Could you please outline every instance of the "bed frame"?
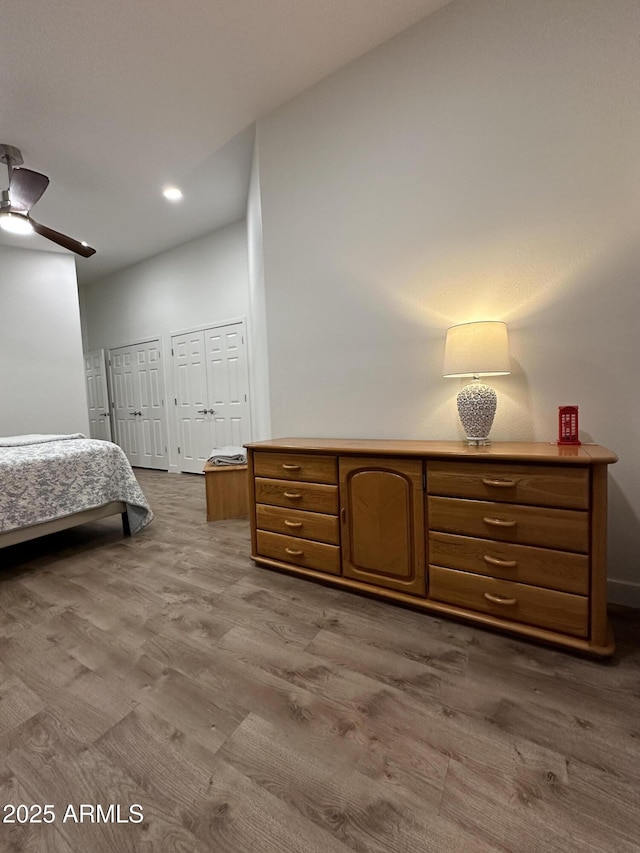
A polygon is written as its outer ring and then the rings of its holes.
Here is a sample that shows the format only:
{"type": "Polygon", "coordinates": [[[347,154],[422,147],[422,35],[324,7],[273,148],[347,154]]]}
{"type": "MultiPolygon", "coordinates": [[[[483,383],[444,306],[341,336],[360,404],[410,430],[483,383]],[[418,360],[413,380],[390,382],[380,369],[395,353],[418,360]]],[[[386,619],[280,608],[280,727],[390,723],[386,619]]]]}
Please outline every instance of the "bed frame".
{"type": "Polygon", "coordinates": [[[114,501],[102,506],[79,512],[46,522],[36,524],[26,527],[8,531],[0,534],[0,548],[6,547],[70,528],[116,514],[122,514],[123,536],[130,536],[130,530],[125,503],[120,501],[114,501]]]}

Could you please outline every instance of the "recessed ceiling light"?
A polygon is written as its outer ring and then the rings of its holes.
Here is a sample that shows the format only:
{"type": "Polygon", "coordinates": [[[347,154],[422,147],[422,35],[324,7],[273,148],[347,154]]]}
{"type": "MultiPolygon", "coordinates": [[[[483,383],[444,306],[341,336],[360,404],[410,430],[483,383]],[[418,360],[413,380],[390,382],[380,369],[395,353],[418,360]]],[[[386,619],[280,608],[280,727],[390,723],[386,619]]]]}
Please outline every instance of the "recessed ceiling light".
{"type": "Polygon", "coordinates": [[[173,202],[177,202],[183,200],[183,195],[182,191],[178,188],[173,186],[168,186],[163,191],[163,196],[168,200],[173,202]]]}

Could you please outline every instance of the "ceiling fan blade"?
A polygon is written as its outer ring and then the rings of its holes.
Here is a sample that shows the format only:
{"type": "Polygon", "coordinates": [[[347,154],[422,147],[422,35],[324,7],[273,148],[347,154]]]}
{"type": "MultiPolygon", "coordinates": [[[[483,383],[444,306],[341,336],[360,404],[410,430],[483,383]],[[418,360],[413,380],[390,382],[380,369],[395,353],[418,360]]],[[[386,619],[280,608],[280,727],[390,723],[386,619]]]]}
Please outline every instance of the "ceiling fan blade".
{"type": "Polygon", "coordinates": [[[49,177],[25,168],[16,167],[11,170],[9,193],[12,210],[28,212],[42,196],[49,183],[49,177]]]}
{"type": "Polygon", "coordinates": [[[87,258],[95,254],[96,250],[76,240],[38,223],[32,219],[28,218],[35,232],[41,236],[83,257],[87,258]]]}

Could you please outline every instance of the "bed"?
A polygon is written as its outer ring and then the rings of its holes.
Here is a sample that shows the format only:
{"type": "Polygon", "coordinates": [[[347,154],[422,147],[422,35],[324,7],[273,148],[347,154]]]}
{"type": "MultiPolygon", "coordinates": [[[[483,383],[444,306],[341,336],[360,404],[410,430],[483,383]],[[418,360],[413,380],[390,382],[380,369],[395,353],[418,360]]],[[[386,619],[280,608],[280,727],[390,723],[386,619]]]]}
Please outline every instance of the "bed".
{"type": "Polygon", "coordinates": [[[122,449],[111,442],[89,439],[78,433],[69,435],[32,435],[0,437],[0,548],[116,514],[121,514],[124,535],[132,535],[143,529],[154,516],[122,449]]]}

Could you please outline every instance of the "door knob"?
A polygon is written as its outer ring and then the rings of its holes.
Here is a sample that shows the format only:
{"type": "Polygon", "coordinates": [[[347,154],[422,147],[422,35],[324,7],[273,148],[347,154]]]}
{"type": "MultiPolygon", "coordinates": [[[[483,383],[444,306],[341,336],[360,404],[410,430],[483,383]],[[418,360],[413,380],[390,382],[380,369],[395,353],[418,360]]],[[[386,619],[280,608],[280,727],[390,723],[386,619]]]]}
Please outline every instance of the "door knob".
{"type": "Polygon", "coordinates": [[[207,411],[211,414],[215,414],[215,410],[211,409],[210,409],[207,411]]]}
{"type": "Polygon", "coordinates": [[[208,413],[209,410],[207,409],[203,409],[205,410],[198,410],[197,414],[198,413],[202,413],[204,414],[208,413]]]}

